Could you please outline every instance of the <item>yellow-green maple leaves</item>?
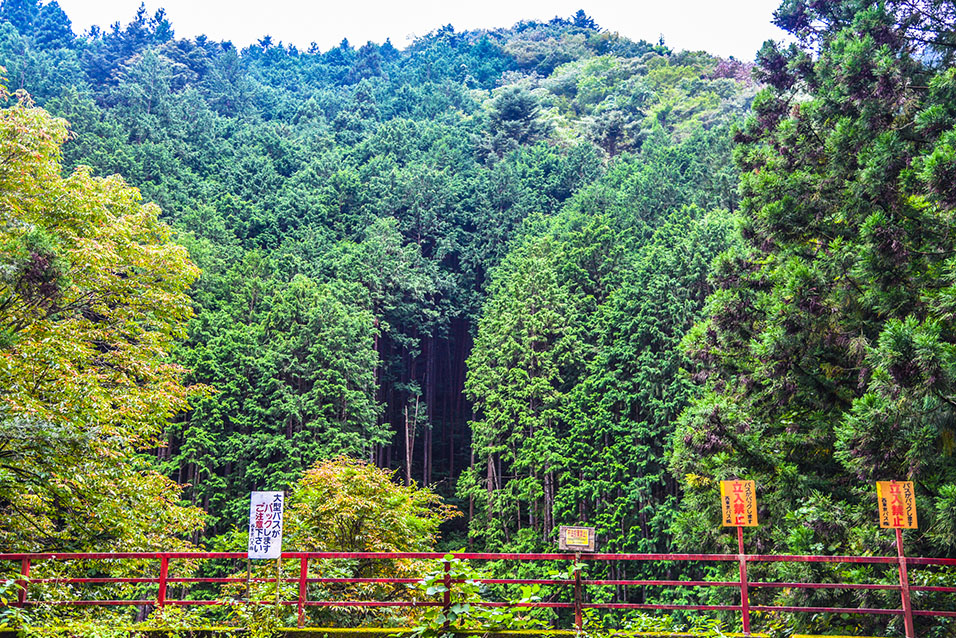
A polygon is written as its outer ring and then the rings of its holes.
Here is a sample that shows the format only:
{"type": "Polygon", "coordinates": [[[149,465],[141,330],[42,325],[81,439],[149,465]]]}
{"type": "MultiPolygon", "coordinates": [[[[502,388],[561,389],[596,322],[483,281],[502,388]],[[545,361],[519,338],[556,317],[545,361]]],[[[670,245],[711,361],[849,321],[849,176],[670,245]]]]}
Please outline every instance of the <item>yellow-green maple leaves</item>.
{"type": "Polygon", "coordinates": [[[136,456],[138,450],[157,444],[169,418],[186,407],[189,389],[180,381],[184,370],[170,361],[166,354],[191,315],[187,288],[200,274],[183,248],[172,242],[170,229],[158,219],[158,207],[142,204],[140,194],[117,176],[100,179],[83,166],[67,177],[60,176],[60,147],[68,137],[67,123],[33,106],[22,96],[18,104],[0,112],[0,431],[0,546],[27,550],[126,546],[130,548],[169,546],[170,534],[183,533],[201,524],[200,511],[178,505],[179,486],[154,472],[136,456]]]}

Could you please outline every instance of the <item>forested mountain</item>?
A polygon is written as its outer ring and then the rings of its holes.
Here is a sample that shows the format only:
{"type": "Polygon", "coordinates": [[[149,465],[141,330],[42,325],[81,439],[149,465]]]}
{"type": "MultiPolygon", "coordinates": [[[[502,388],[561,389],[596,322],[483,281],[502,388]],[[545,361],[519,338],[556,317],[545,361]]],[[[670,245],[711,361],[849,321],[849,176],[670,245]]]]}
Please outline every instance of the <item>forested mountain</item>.
{"type": "MultiPolygon", "coordinates": [[[[956,320],[953,209],[956,204],[956,15],[950,2],[786,1],[774,16],[793,44],[765,44],[753,64],[621,37],[585,14],[491,30],[458,32],[449,24],[399,49],[388,42],[299,50],[267,35],[244,50],[206,37],[180,39],[163,11],[78,35],[56,1],[4,0],[0,4],[0,61],[5,69],[2,141],[13,149],[0,168],[0,293],[0,423],[20,444],[0,449],[0,511],[4,520],[30,512],[39,525],[0,528],[0,541],[17,550],[95,549],[184,541],[231,549],[253,489],[316,491],[328,470],[310,469],[317,461],[350,456],[395,472],[395,481],[432,487],[450,507],[429,519],[428,540],[443,520],[445,546],[507,551],[551,549],[560,524],[596,525],[602,550],[632,552],[725,551],[734,539],[720,529],[716,482],[736,477],[756,480],[763,525],[753,536],[754,551],[812,553],[892,552],[874,523],[872,480],[914,479],[925,533],[913,542],[922,554],[952,556],[956,548],[956,320]],[[121,531],[75,529],[99,489],[132,492],[121,531]],[[55,336],[51,377],[31,359],[55,336]],[[148,521],[146,501],[164,503],[166,518],[148,521]],[[89,488],[64,507],[71,481],[89,488]],[[52,390],[58,382],[71,389],[68,407],[52,390]],[[18,494],[22,476],[32,476],[34,493],[18,494]],[[83,463],[92,449],[102,465],[83,463]]],[[[856,605],[848,593],[815,591],[805,599],[856,605]]],[[[651,569],[635,564],[612,575],[622,579],[651,569]]],[[[767,592],[788,605],[803,593],[767,592]]],[[[874,620],[846,630],[877,631],[874,620]]]]}
{"type": "MultiPolygon", "coordinates": [[[[486,466],[492,416],[481,386],[489,373],[472,343],[486,297],[492,291],[479,341],[521,335],[492,335],[499,303],[526,304],[528,299],[503,300],[505,281],[522,266],[552,277],[566,314],[558,319],[576,340],[556,392],[579,394],[581,417],[569,416],[554,432],[557,460],[545,470],[503,468],[513,480],[496,479],[496,499],[517,491],[525,513],[501,524],[506,536],[530,519],[530,546],[548,545],[554,521],[534,508],[550,510],[602,463],[600,437],[577,462],[568,446],[593,416],[584,407],[594,399],[584,367],[607,355],[616,321],[599,313],[621,312],[638,301],[622,291],[641,288],[656,251],[697,253],[686,274],[666,273],[694,288],[673,301],[679,325],[666,325],[659,346],[667,359],[706,294],[705,265],[724,242],[720,214],[704,212],[736,203],[727,124],[743,115],[755,90],[745,64],[628,40],[598,27],[585,14],[493,31],[458,33],[449,25],[399,51],[389,43],[300,51],[266,37],[244,50],[205,38],[178,39],[164,14],[140,11],[130,23],[76,37],[57,3],[4,2],[0,51],[11,89],[26,89],[38,104],[69,121],[73,137],[63,148],[65,169],[88,164],[96,174],[119,173],[159,207],[203,273],[191,291],[195,316],[174,357],[190,371],[188,381],[213,388],[170,425],[168,444],[155,452],[161,468],[210,514],[210,535],[240,522],[248,490],[289,486],[314,460],[344,453],[364,457],[453,497],[461,470],[471,467],[460,493],[466,499],[486,466]],[[472,452],[468,422],[474,417],[477,445],[472,452]],[[472,377],[466,390],[466,358],[471,354],[472,377]],[[536,495],[549,480],[548,495],[536,495]]],[[[662,451],[668,425],[683,404],[683,389],[658,416],[639,444],[662,451]]],[[[626,490],[644,506],[675,495],[664,483],[658,459],[653,499],[626,490]]],[[[626,429],[647,419],[633,404],[610,408],[626,429]]],[[[678,382],[676,358],[653,372],[658,389],[678,382]]],[[[611,480],[613,493],[633,477],[633,468],[622,468],[611,480]]],[[[598,509],[610,507],[611,493],[592,496],[598,509]]],[[[560,521],[589,515],[565,506],[560,521]]]]}

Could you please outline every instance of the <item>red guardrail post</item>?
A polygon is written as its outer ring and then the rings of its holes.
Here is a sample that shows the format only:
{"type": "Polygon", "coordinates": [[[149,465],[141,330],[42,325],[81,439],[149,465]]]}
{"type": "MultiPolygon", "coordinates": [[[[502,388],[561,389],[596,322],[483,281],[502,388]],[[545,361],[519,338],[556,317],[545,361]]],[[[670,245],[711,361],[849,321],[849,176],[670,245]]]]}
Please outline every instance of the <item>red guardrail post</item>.
{"type": "Polygon", "coordinates": [[[304,626],[304,608],[307,595],[307,582],[308,558],[304,557],[300,559],[299,589],[298,598],[298,627],[301,628],[304,626]]]}
{"type": "Polygon", "coordinates": [[[743,537],[743,530],[742,526],[737,526],[738,553],[740,582],[742,626],[744,635],[750,635],[750,618],[749,599],[746,556],[744,552],[743,537]]]}
{"type": "Polygon", "coordinates": [[[22,608],[25,604],[28,591],[28,578],[30,573],[31,561],[28,557],[21,559],[21,579],[17,581],[18,589],[18,601],[17,606],[22,608]]]}
{"type": "Polygon", "coordinates": [[[445,589],[443,596],[443,612],[446,618],[444,625],[444,629],[447,631],[450,626],[450,622],[448,619],[448,614],[450,613],[451,601],[451,589],[452,583],[450,571],[451,569],[451,561],[445,561],[443,567],[444,574],[443,578],[443,582],[445,589]]]}
{"type": "Polygon", "coordinates": [[[915,631],[907,570],[907,565],[903,546],[902,533],[900,528],[895,528],[896,540],[898,553],[899,569],[899,576],[902,602],[902,606],[904,614],[904,625],[906,638],[915,638],[915,631]]]}
{"type": "Polygon", "coordinates": [[[159,587],[157,597],[157,604],[160,608],[164,608],[166,601],[167,589],[168,571],[169,559],[165,554],[160,556],[160,564],[159,587]]]}
{"type": "Polygon", "coordinates": [[[582,578],[580,566],[580,553],[576,553],[574,562],[575,572],[574,599],[574,604],[575,626],[578,631],[582,630],[583,626],[582,603],[582,578]]]}

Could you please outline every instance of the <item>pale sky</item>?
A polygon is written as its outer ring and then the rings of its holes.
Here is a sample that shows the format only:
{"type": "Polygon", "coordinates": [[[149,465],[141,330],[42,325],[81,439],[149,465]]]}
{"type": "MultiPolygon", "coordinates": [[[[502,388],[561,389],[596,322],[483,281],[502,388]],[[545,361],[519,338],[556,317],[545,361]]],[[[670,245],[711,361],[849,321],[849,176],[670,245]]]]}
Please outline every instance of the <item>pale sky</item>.
{"type": "MultiPolygon", "coordinates": [[[[446,2],[427,0],[340,0],[333,2],[317,0],[145,0],[149,14],[164,6],[178,38],[205,34],[215,40],[229,40],[241,48],[266,35],[304,50],[314,40],[323,52],[338,44],[345,36],[356,47],[370,40],[381,44],[388,37],[397,48],[404,48],[415,35],[421,36],[450,22],[458,31],[482,28],[509,27],[521,19],[547,20],[555,16],[569,17],[581,8],[603,28],[634,39],[656,40],[663,34],[666,44],[675,49],[702,49],[714,54],[751,61],[764,39],[783,39],[784,33],[771,24],[772,14],[781,0],[481,0],[477,2],[446,2]]],[[[72,20],[74,31],[81,34],[94,24],[105,28],[117,20],[125,24],[133,17],[141,0],[57,0],[72,20]]]]}

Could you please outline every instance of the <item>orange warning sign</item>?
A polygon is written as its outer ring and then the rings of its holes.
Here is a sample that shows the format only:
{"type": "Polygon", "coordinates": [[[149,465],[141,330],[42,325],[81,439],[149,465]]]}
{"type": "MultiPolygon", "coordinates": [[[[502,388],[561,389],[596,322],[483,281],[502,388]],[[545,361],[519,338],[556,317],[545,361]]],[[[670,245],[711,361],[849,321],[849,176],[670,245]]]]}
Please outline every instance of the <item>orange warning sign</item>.
{"type": "Polygon", "coordinates": [[[912,482],[878,481],[876,484],[880,523],[881,528],[917,529],[917,519],[914,488],[912,482]]]}
{"type": "Polygon", "coordinates": [[[756,509],[757,505],[754,481],[733,481],[720,481],[722,513],[723,526],[757,526],[758,522],[756,509]]]}

